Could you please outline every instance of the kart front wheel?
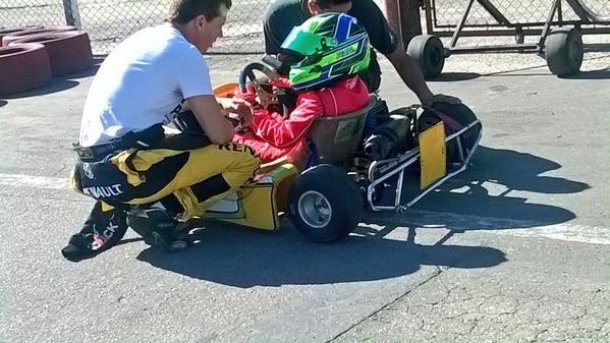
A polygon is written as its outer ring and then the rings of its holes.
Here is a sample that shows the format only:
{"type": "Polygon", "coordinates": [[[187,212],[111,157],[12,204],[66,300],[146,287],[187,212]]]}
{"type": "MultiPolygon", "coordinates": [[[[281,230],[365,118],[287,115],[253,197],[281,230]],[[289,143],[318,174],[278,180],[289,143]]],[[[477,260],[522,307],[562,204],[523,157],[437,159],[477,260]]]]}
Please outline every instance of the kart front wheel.
{"type": "Polygon", "coordinates": [[[346,174],[338,168],[331,165],[322,164],[311,168],[305,171],[296,179],[289,192],[288,203],[289,217],[298,231],[310,240],[322,243],[327,243],[339,240],[348,236],[357,225],[363,210],[361,196],[357,184],[348,178],[346,174]]]}

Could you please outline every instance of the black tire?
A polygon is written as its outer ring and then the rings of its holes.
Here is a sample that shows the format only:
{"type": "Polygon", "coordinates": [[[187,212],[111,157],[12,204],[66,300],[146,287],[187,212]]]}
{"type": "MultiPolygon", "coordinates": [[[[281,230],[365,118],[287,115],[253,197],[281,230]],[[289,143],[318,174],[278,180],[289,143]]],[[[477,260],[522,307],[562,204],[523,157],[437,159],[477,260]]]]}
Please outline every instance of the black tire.
{"type": "MultiPolygon", "coordinates": [[[[466,126],[470,124],[478,119],[476,115],[470,108],[463,104],[436,103],[432,105],[433,109],[451,118],[461,125],[466,126]]],[[[468,151],[474,148],[482,130],[482,124],[475,126],[461,135],[461,141],[464,148],[468,151]]],[[[431,111],[425,110],[418,119],[418,128],[420,132],[437,123],[441,119],[431,111]]],[[[447,160],[451,162],[459,161],[459,148],[456,140],[452,140],[446,145],[447,160]]],[[[446,134],[448,135],[452,133],[446,125],[446,134]]]]}
{"type": "Polygon", "coordinates": [[[288,201],[289,217],[298,231],[311,241],[322,243],[333,242],[344,238],[349,235],[359,222],[363,209],[362,200],[358,185],[353,181],[340,169],[331,165],[324,164],[307,169],[296,179],[289,192],[288,201]]]}
{"type": "Polygon", "coordinates": [[[445,50],[443,44],[438,37],[429,35],[418,35],[411,40],[407,48],[407,54],[416,61],[426,79],[432,79],[440,75],[444,66],[445,56],[445,50]]]}
{"type": "Polygon", "coordinates": [[[545,57],[549,68],[552,73],[560,77],[569,76],[573,75],[579,72],[581,66],[583,61],[583,44],[581,31],[577,28],[565,27],[554,28],[549,34],[546,40],[545,49],[545,57]]]}

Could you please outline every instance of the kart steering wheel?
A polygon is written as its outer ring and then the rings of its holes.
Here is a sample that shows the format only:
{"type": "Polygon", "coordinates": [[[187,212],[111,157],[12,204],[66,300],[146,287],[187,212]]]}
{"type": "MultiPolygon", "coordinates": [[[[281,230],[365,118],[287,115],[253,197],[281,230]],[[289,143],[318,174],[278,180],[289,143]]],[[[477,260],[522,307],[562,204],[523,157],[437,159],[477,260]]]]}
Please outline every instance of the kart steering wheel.
{"type": "MultiPolygon", "coordinates": [[[[270,91],[266,90],[254,73],[255,70],[262,73],[270,80],[276,81],[279,80],[279,75],[275,70],[259,62],[252,62],[243,67],[240,71],[238,79],[239,88],[242,93],[247,92],[246,85],[248,81],[254,88],[255,94],[257,95],[260,105],[265,108],[272,104],[277,104],[277,95],[271,89],[270,91]]],[[[268,88],[272,88],[270,84],[268,88]]]]}

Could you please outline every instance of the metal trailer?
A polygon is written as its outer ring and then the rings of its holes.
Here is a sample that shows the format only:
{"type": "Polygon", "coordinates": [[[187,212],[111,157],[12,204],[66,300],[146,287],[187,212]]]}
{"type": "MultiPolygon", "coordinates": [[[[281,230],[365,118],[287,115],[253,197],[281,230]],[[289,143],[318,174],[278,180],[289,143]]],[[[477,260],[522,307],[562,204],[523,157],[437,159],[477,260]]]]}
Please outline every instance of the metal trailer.
{"type": "Polygon", "coordinates": [[[582,34],[593,34],[610,33],[610,15],[604,16],[595,13],[580,0],[552,0],[551,8],[544,22],[529,22],[521,23],[511,22],[497,7],[492,4],[492,0],[469,0],[459,22],[455,25],[439,25],[437,18],[436,2],[442,0],[422,0],[425,12],[427,34],[414,37],[410,42],[407,49],[408,54],[418,62],[427,80],[441,75],[445,59],[454,54],[461,54],[481,52],[527,52],[536,53],[546,59],[548,67],[552,73],[561,77],[570,76],[579,72],[583,57],[583,47],[582,34]],[[457,46],[458,40],[462,36],[474,37],[497,36],[515,36],[515,44],[505,44],[478,46],[457,46]],[[498,24],[466,24],[475,1],[495,20],[498,24]],[[574,13],[578,16],[580,20],[564,20],[564,2],[571,7],[574,13]],[[538,36],[538,41],[533,43],[524,43],[525,35],[538,36]],[[445,47],[438,37],[451,37],[449,46],[445,47]]]}

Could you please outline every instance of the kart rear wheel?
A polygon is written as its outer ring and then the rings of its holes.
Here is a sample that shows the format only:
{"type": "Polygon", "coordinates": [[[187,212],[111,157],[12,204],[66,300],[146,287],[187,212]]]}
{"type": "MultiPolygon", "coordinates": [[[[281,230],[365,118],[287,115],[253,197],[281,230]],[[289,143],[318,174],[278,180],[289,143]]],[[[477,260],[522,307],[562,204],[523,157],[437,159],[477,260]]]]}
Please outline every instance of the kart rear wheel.
{"type": "Polygon", "coordinates": [[[409,43],[407,49],[407,54],[416,61],[426,79],[432,79],[440,75],[444,66],[445,56],[445,50],[442,42],[438,37],[430,35],[417,35],[409,43]]]}
{"type": "Polygon", "coordinates": [[[340,169],[331,165],[322,164],[308,169],[301,174],[290,188],[288,199],[288,210],[289,217],[298,231],[311,241],[322,243],[333,242],[344,238],[349,235],[359,222],[360,216],[363,211],[361,196],[357,184],[353,181],[340,169]]]}
{"type": "Polygon", "coordinates": [[[560,77],[570,76],[578,73],[583,61],[583,48],[582,33],[577,28],[565,27],[552,29],[546,41],[545,56],[549,68],[552,73],[560,77]]]}

